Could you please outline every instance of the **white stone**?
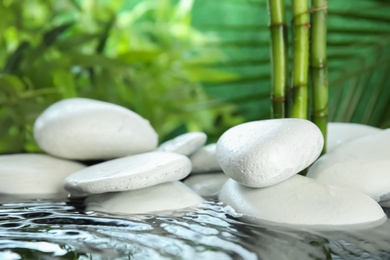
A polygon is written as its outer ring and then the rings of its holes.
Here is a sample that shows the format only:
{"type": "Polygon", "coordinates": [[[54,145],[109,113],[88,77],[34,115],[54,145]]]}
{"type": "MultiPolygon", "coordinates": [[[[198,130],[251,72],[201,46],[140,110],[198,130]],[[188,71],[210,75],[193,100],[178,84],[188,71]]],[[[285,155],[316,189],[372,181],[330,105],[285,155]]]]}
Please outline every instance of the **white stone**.
{"type": "Polygon", "coordinates": [[[161,144],[158,148],[159,151],[174,152],[188,156],[192,154],[205,144],[207,137],[205,133],[201,132],[190,132],[178,136],[161,144]]]}
{"type": "Polygon", "coordinates": [[[157,146],[158,138],[156,133],[147,120],[135,113],[123,107],[110,103],[94,100],[82,98],[72,98],[63,100],[52,105],[45,110],[37,119],[34,126],[34,137],[41,149],[55,156],[70,159],[86,160],[101,159],[110,159],[154,150],[157,146]]]}
{"type": "Polygon", "coordinates": [[[223,187],[219,196],[220,200],[229,205],[239,213],[244,214],[246,219],[258,223],[272,223],[284,225],[289,225],[308,226],[315,228],[365,227],[382,224],[387,218],[381,207],[373,199],[361,192],[349,189],[323,184],[312,179],[296,175],[285,181],[270,187],[254,189],[242,185],[232,180],[228,180],[223,187]]]}
{"type": "Polygon", "coordinates": [[[198,194],[203,197],[213,197],[218,195],[223,185],[229,178],[226,174],[222,173],[208,173],[206,174],[199,174],[193,175],[187,178],[184,182],[184,184],[185,184],[198,194]]]}
{"type": "Polygon", "coordinates": [[[342,123],[330,122],[328,123],[327,136],[327,150],[328,152],[332,150],[339,145],[346,142],[368,135],[378,133],[381,129],[366,125],[353,123],[342,123]]]}
{"type": "Polygon", "coordinates": [[[187,157],[179,154],[166,152],[150,152],[112,160],[97,164],[77,172],[68,177],[65,181],[65,189],[71,193],[80,194],[94,194],[110,192],[125,191],[144,188],[167,182],[176,181],[186,177],[191,172],[191,162],[187,157]]]}
{"type": "Polygon", "coordinates": [[[311,164],[320,154],[323,146],[323,139],[321,131],[311,121],[300,119],[275,119],[271,120],[257,121],[242,124],[234,127],[226,131],[217,142],[217,158],[222,169],[227,175],[242,184],[251,187],[265,187],[273,185],[282,181],[301,171],[311,164]]]}
{"type": "Polygon", "coordinates": [[[192,173],[202,173],[211,172],[222,171],[222,170],[220,166],[216,157],[216,144],[214,143],[205,146],[197,150],[195,153],[190,156],[190,158],[192,165],[192,173]]]}
{"type": "Polygon", "coordinates": [[[342,160],[351,159],[369,159],[388,160],[390,157],[390,127],[389,129],[383,130],[375,134],[371,134],[351,141],[339,146],[330,152],[331,154],[336,156],[342,160]]]}
{"type": "Polygon", "coordinates": [[[56,158],[43,154],[15,154],[11,155],[0,155],[0,193],[5,194],[60,194],[65,196],[66,192],[63,187],[63,183],[66,177],[75,172],[85,168],[85,166],[79,163],[56,158]]]}
{"type": "Polygon", "coordinates": [[[203,202],[202,198],[181,182],[177,181],[175,182],[170,182],[147,188],[130,191],[92,195],[87,198],[85,202],[88,210],[112,213],[129,214],[140,214],[161,211],[176,210],[195,206],[203,202]]]}
{"type": "Polygon", "coordinates": [[[390,199],[390,160],[370,159],[359,159],[337,160],[337,158],[332,158],[332,154],[328,154],[323,156],[315,163],[309,169],[307,176],[323,183],[356,189],[367,194],[376,201],[381,201],[390,199]]]}
{"type": "Polygon", "coordinates": [[[390,129],[380,131],[375,134],[365,136],[340,145],[330,152],[324,155],[311,166],[308,172],[307,176],[328,184],[342,186],[352,188],[363,192],[370,196],[377,201],[390,200],[390,129]]]}

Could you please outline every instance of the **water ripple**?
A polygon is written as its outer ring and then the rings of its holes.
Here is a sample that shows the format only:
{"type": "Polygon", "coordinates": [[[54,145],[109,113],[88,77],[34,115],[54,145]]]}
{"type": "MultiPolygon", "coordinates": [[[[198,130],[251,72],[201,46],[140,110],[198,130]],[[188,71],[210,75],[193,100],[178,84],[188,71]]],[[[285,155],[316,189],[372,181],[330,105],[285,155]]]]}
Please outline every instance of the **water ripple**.
{"type": "Polygon", "coordinates": [[[234,212],[234,210],[220,202],[210,200],[197,208],[173,213],[172,215],[113,215],[94,212],[85,212],[82,201],[59,201],[42,200],[38,201],[9,201],[0,205],[0,259],[140,259],[246,259],[289,259],[390,259],[390,224],[389,220],[380,227],[358,231],[319,232],[248,224],[241,220],[241,215],[234,212]]]}

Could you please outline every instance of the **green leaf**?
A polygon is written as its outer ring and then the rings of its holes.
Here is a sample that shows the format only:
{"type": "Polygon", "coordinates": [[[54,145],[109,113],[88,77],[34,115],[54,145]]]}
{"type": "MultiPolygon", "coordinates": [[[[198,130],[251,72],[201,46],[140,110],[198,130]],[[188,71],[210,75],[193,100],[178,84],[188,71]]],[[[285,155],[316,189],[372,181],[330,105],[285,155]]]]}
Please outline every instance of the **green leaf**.
{"type": "Polygon", "coordinates": [[[73,52],[68,54],[68,58],[70,59],[72,64],[81,66],[90,67],[96,66],[101,67],[105,67],[109,68],[112,67],[116,68],[121,67],[126,67],[129,65],[121,60],[105,57],[104,55],[98,54],[84,54],[73,52]]]}
{"type": "Polygon", "coordinates": [[[240,76],[234,73],[229,72],[217,69],[206,68],[192,67],[186,67],[185,70],[189,78],[193,81],[198,82],[196,81],[215,83],[219,83],[238,80],[240,76]]]}
{"type": "Polygon", "coordinates": [[[49,46],[54,44],[59,36],[60,36],[73,25],[73,22],[69,22],[62,25],[58,26],[51,30],[45,33],[43,36],[42,44],[45,46],[49,46]]]}
{"type": "Polygon", "coordinates": [[[163,53],[163,51],[159,50],[147,50],[133,51],[126,52],[119,55],[118,55],[117,59],[129,63],[143,62],[147,62],[155,60],[159,55],[163,53]]]}
{"type": "Polygon", "coordinates": [[[7,60],[3,69],[4,73],[11,73],[15,71],[19,66],[23,56],[24,52],[30,47],[30,43],[26,41],[22,41],[14,52],[10,55],[9,55],[7,60]]]}

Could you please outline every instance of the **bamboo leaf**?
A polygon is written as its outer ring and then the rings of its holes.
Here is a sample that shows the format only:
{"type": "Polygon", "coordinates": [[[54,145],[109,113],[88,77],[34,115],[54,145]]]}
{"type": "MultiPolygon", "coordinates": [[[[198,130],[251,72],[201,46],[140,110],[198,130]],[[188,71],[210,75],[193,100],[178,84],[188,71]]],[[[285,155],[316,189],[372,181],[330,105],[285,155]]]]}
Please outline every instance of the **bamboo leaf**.
{"type": "Polygon", "coordinates": [[[45,45],[46,47],[54,44],[58,38],[60,36],[73,25],[73,22],[69,22],[62,25],[58,26],[47,32],[43,35],[42,43],[44,47],[45,45]]]}
{"type": "Polygon", "coordinates": [[[30,43],[26,41],[22,41],[14,52],[10,55],[9,55],[4,67],[3,70],[4,73],[11,73],[15,71],[19,66],[25,51],[30,47],[30,43]]]}
{"type": "Polygon", "coordinates": [[[117,59],[128,63],[147,62],[154,60],[161,54],[164,52],[160,50],[143,50],[135,51],[137,50],[132,50],[118,55],[117,59]]]}
{"type": "Polygon", "coordinates": [[[239,79],[238,75],[234,73],[230,73],[222,70],[207,68],[191,67],[185,69],[186,73],[191,80],[196,82],[200,81],[201,82],[205,82],[216,83],[232,81],[239,79]]]}

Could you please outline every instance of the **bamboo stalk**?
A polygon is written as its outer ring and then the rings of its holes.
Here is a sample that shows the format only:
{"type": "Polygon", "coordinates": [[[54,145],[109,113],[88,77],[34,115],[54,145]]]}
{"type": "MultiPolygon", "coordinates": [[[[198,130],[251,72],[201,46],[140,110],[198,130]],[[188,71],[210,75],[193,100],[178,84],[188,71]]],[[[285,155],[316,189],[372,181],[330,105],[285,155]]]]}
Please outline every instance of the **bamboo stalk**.
{"type": "Polygon", "coordinates": [[[308,90],[307,86],[308,80],[309,52],[309,26],[310,28],[307,0],[292,0],[293,8],[294,44],[294,55],[293,72],[292,95],[292,104],[291,117],[307,119],[307,106],[308,90]]]}
{"type": "Polygon", "coordinates": [[[270,22],[271,44],[271,63],[272,71],[271,73],[272,77],[271,81],[272,89],[271,93],[272,103],[272,118],[284,118],[286,115],[285,104],[285,100],[287,80],[287,65],[286,63],[287,57],[286,28],[284,10],[284,0],[268,0],[270,22]]]}
{"type": "Polygon", "coordinates": [[[310,66],[313,98],[311,119],[320,129],[324,137],[324,147],[322,153],[326,152],[327,129],[328,117],[328,73],[326,52],[327,16],[327,0],[312,0],[311,19],[311,41],[310,66]]]}

